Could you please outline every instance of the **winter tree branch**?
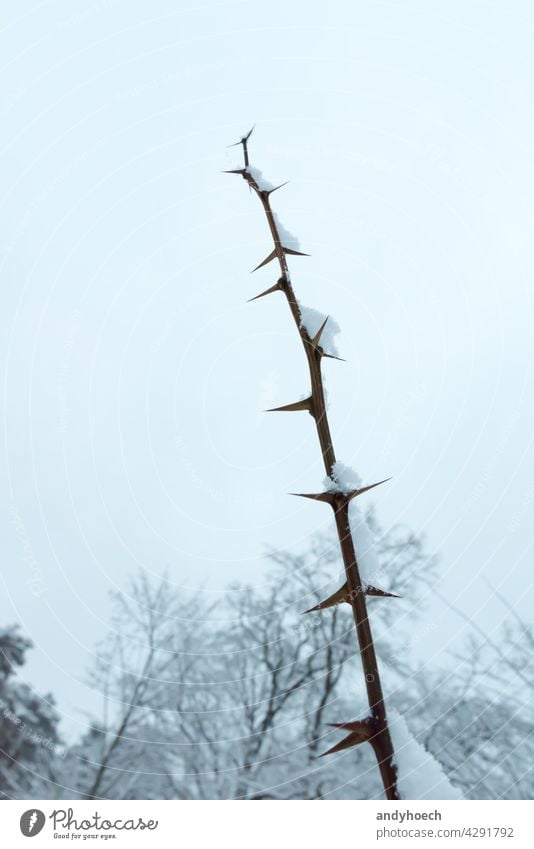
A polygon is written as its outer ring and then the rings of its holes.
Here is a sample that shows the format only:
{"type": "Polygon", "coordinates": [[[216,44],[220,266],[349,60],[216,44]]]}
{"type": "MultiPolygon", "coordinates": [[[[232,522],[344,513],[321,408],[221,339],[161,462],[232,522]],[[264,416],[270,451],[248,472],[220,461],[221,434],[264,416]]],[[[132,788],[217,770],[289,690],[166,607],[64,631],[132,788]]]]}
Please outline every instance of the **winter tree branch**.
{"type": "Polygon", "coordinates": [[[348,487],[342,482],[336,471],[337,463],[328,420],[321,366],[324,357],[338,358],[326,348],[328,317],[324,318],[319,328],[311,333],[293,289],[287,259],[288,255],[306,255],[287,244],[288,240],[271,206],[271,194],[282,186],[271,186],[258,170],[250,165],[248,143],[252,130],[236,144],[243,146],[244,166],[228,172],[242,176],[259,199],[265,214],[273,242],[273,249],[254,271],[275,260],[279,263],[280,275],[276,283],[250,300],[254,300],[279,291],[285,296],[302,342],[309,369],[311,388],[308,398],[272,410],[286,412],[307,411],[314,420],[325,470],[330,482],[326,491],[314,494],[300,494],[306,497],[329,504],[333,511],[347,581],[335,595],[313,609],[317,610],[334,605],[339,601],[348,601],[352,608],[368,699],[369,716],[354,722],[335,725],[349,733],[341,742],[324,754],[329,754],[368,741],[375,753],[387,799],[400,799],[397,787],[397,771],[372,633],[367,610],[365,595],[390,595],[362,580],[349,517],[349,506],[354,499],[377,485],[348,487]]]}

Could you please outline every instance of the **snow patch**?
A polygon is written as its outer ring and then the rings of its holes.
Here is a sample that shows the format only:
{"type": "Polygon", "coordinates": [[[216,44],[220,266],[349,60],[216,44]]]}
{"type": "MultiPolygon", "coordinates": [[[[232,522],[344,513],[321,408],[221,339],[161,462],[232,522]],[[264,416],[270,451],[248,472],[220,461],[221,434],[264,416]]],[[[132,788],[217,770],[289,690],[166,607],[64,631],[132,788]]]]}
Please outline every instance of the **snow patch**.
{"type": "Polygon", "coordinates": [[[330,492],[348,493],[361,487],[362,483],[361,479],[357,472],[350,467],[340,462],[336,462],[332,467],[331,477],[325,477],[324,482],[325,489],[330,492]]]}
{"type": "Polygon", "coordinates": [[[298,238],[293,235],[290,231],[285,228],[277,214],[273,213],[281,245],[295,250],[300,250],[300,244],[298,238]]]}
{"type": "Polygon", "coordinates": [[[392,711],[389,720],[389,728],[395,753],[395,763],[398,773],[398,788],[402,799],[413,800],[436,800],[463,799],[461,792],[451,784],[442,767],[434,757],[425,749],[423,745],[417,742],[409,730],[403,717],[396,711],[392,711]]]}
{"type": "Polygon", "coordinates": [[[362,589],[372,586],[377,587],[380,583],[381,567],[371,530],[364,515],[353,499],[349,504],[349,522],[361,581],[362,589]]]}
{"type": "MultiPolygon", "coordinates": [[[[305,329],[310,337],[314,337],[327,317],[326,315],[317,310],[310,308],[298,303],[301,318],[301,322],[300,326],[305,329]]],[[[340,331],[340,327],[332,317],[328,315],[328,320],[321,336],[320,345],[327,353],[338,356],[337,346],[335,342],[335,338],[340,331]]]]}
{"type": "Polygon", "coordinates": [[[271,182],[266,179],[260,169],[250,165],[245,168],[245,170],[254,180],[261,191],[271,191],[276,187],[271,182]]]}

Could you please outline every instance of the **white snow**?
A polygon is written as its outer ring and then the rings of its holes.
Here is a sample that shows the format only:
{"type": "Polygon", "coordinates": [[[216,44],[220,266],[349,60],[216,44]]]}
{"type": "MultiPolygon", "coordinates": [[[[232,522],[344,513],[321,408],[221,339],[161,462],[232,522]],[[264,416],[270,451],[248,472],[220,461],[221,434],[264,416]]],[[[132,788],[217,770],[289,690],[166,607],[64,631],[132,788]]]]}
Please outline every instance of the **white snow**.
{"type": "MultiPolygon", "coordinates": [[[[301,319],[301,327],[305,328],[309,336],[313,338],[327,317],[326,315],[317,310],[310,308],[298,303],[301,319]]],[[[338,352],[334,337],[340,332],[340,328],[336,321],[329,315],[328,320],[322,334],[320,341],[320,346],[328,353],[338,357],[338,352]]]]}
{"type": "Polygon", "coordinates": [[[332,470],[331,477],[327,476],[324,479],[324,486],[327,491],[332,492],[348,493],[361,487],[362,483],[361,479],[357,472],[350,467],[338,461],[333,465],[332,470]]]}
{"type": "Polygon", "coordinates": [[[349,504],[349,520],[362,587],[364,590],[369,586],[380,587],[380,575],[382,568],[376,550],[372,532],[363,513],[353,499],[349,504]]]}
{"type": "Polygon", "coordinates": [[[389,720],[389,727],[395,754],[395,762],[398,772],[398,788],[402,799],[413,800],[438,800],[463,799],[461,792],[451,784],[442,767],[428,751],[421,744],[416,741],[409,730],[403,717],[396,711],[392,711],[389,720]]]}
{"type": "MultiPolygon", "coordinates": [[[[365,517],[353,499],[349,505],[349,522],[355,550],[362,587],[364,590],[369,586],[379,586],[382,568],[375,547],[373,536],[365,517]]],[[[356,471],[350,467],[338,461],[332,466],[332,475],[324,478],[325,491],[332,492],[348,493],[362,486],[362,480],[356,471]]]]}
{"type": "MultiPolygon", "coordinates": [[[[370,586],[379,586],[381,567],[376,550],[372,532],[365,517],[354,500],[349,503],[349,522],[363,590],[370,586]]],[[[337,462],[332,467],[332,476],[324,478],[324,487],[327,492],[342,492],[346,494],[362,486],[362,480],[358,473],[343,463],[337,462]]]]}
{"type": "Polygon", "coordinates": [[[259,189],[263,191],[271,191],[276,187],[272,183],[265,178],[260,169],[250,165],[245,169],[250,176],[254,179],[259,189]]]}
{"type": "Polygon", "coordinates": [[[279,236],[281,245],[296,250],[300,250],[300,244],[298,238],[285,228],[277,214],[273,213],[279,236]]]}

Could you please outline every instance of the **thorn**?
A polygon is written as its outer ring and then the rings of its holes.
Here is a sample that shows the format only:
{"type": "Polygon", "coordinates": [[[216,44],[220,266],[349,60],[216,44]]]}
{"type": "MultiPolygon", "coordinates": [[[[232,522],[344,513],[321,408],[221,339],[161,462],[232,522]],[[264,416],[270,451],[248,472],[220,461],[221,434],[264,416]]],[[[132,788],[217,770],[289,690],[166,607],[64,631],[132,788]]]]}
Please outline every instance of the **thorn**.
{"type": "MultiPolygon", "coordinates": [[[[351,595],[346,581],[340,588],[327,598],[309,609],[302,613],[318,612],[322,610],[327,609],[342,603],[351,604],[351,595]]],[[[400,596],[385,591],[373,586],[369,586],[364,590],[365,595],[376,597],[383,597],[400,598],[400,596]]]]}
{"type": "Polygon", "coordinates": [[[330,358],[338,361],[345,362],[346,362],[346,359],[327,353],[323,352],[323,356],[327,358],[330,358]]]}
{"type": "Polygon", "coordinates": [[[251,273],[252,273],[270,262],[275,258],[276,258],[276,250],[273,250],[260,264],[253,269],[251,273]]]}
{"type": "Polygon", "coordinates": [[[323,601],[303,612],[306,613],[315,612],[332,607],[344,602],[348,602],[349,598],[347,586],[346,582],[339,589],[323,601]]]}
{"type": "Polygon", "coordinates": [[[331,504],[333,507],[334,501],[334,497],[339,493],[322,492],[317,494],[295,493],[289,493],[292,495],[325,502],[331,504]]]}
{"type": "Polygon", "coordinates": [[[284,411],[288,412],[295,411],[301,411],[305,410],[309,412],[311,411],[312,397],[310,397],[298,401],[293,403],[278,407],[279,408],[272,408],[263,412],[269,412],[284,411]]]}
{"type": "Polygon", "coordinates": [[[281,285],[277,282],[276,284],[252,298],[246,302],[249,303],[265,296],[276,291],[281,290],[281,285]]]}
{"type": "Polygon", "coordinates": [[[243,137],[240,143],[247,142],[251,135],[256,125],[254,124],[247,134],[243,137]]]}
{"type": "Polygon", "coordinates": [[[226,170],[221,173],[235,174],[244,175],[245,175],[247,169],[243,168],[241,169],[236,169],[226,170]]]}
{"type": "Polygon", "coordinates": [[[285,182],[271,189],[263,191],[265,195],[268,196],[279,189],[289,184],[290,181],[285,181],[285,182]]]}
{"type": "Polygon", "coordinates": [[[365,486],[348,493],[347,494],[349,501],[358,496],[382,484],[391,480],[391,477],[371,485],[365,486]]]}
{"type": "Polygon", "coordinates": [[[341,506],[345,503],[349,502],[354,498],[392,479],[388,478],[371,485],[365,486],[347,493],[332,491],[325,491],[317,494],[297,493],[289,493],[292,495],[303,497],[328,503],[332,506],[341,506]]]}
{"type": "Polygon", "coordinates": [[[308,343],[314,350],[318,352],[321,356],[341,361],[346,362],[344,359],[332,354],[325,352],[319,344],[322,334],[330,316],[327,316],[321,325],[319,329],[315,335],[308,343]]]}
{"type": "Polygon", "coordinates": [[[283,245],[282,244],[282,248],[284,252],[284,253],[292,255],[301,256],[310,256],[309,254],[290,248],[283,245]]]}
{"type": "Polygon", "coordinates": [[[313,338],[310,343],[314,348],[317,348],[322,334],[327,323],[329,317],[327,316],[321,325],[319,329],[313,338]]]}
{"type": "Polygon", "coordinates": [[[337,724],[329,724],[333,727],[351,731],[350,734],[337,744],[322,754],[321,757],[347,749],[365,742],[369,741],[373,735],[372,720],[364,720],[356,722],[337,724]]]}
{"type": "Polygon", "coordinates": [[[391,593],[370,585],[365,589],[365,594],[369,596],[378,597],[401,598],[399,595],[391,593]]]}

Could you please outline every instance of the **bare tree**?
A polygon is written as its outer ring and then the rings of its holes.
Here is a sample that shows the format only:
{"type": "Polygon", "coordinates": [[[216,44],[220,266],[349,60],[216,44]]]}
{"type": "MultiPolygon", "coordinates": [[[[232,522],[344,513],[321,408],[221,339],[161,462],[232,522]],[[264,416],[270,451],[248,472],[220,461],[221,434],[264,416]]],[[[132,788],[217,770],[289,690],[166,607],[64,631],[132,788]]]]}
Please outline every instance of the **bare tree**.
{"type": "MultiPolygon", "coordinates": [[[[158,794],[153,798],[242,798],[253,799],[379,796],[380,790],[369,754],[357,751],[355,760],[345,758],[343,751],[333,763],[317,757],[332,733],[323,726],[358,696],[350,685],[345,661],[360,660],[352,635],[348,604],[338,605],[311,619],[301,614],[321,598],[333,572],[341,570],[336,547],[327,537],[317,537],[309,552],[300,556],[270,551],[274,567],[260,590],[250,586],[232,587],[217,608],[217,621],[204,606],[174,592],[167,583],[154,587],[141,575],[127,595],[116,595],[112,634],[99,654],[93,681],[105,695],[106,713],[74,753],[78,792],[85,797],[126,798],[158,794]]],[[[393,529],[385,537],[378,532],[382,554],[393,566],[390,579],[385,568],[382,579],[391,591],[395,586],[395,559],[412,564],[412,587],[417,584],[419,571],[426,572],[433,565],[411,533],[393,529]]],[[[380,645],[385,661],[392,655],[392,646],[385,640],[380,645]]],[[[387,632],[384,606],[377,614],[387,632]]]]}
{"type": "MultiPolygon", "coordinates": [[[[229,588],[213,610],[204,604],[202,591],[196,596],[177,591],[166,581],[153,583],[140,574],[126,593],[115,594],[112,630],[98,654],[93,680],[104,695],[104,715],[64,760],[51,759],[49,772],[56,776],[56,795],[108,798],[263,799],[381,798],[382,787],[371,753],[366,747],[340,751],[331,759],[317,756],[332,742],[324,724],[365,697],[349,670],[360,659],[352,635],[350,605],[342,602],[312,617],[301,615],[327,594],[342,566],[333,540],[318,535],[304,554],[270,551],[273,567],[258,587],[238,585],[229,588]]],[[[409,639],[420,605],[412,601],[427,589],[427,578],[437,566],[411,531],[396,526],[384,534],[374,521],[381,562],[381,582],[388,592],[405,595],[403,616],[392,622],[392,610],[374,599],[378,651],[390,703],[408,717],[416,736],[469,798],[531,798],[534,786],[532,720],[532,628],[520,620],[509,622],[502,634],[485,636],[473,629],[464,651],[453,658],[450,668],[429,672],[412,661],[409,639]]]]}
{"type": "MultiPolygon", "coordinates": [[[[71,758],[77,759],[78,793],[87,798],[128,798],[131,793],[135,794],[145,772],[151,773],[151,762],[161,767],[160,755],[164,746],[168,748],[168,737],[161,733],[171,714],[174,722],[176,697],[182,682],[194,663],[194,649],[202,645],[201,633],[205,616],[200,604],[175,592],[165,577],[153,585],[143,572],[132,581],[127,593],[113,593],[113,615],[110,635],[99,649],[90,681],[103,695],[103,714],[99,723],[94,723],[80,746],[71,750],[71,758]]],[[[157,769],[161,782],[152,782],[151,791],[158,785],[158,794],[154,798],[173,798],[165,784],[170,773],[165,769],[157,769]]]]}

